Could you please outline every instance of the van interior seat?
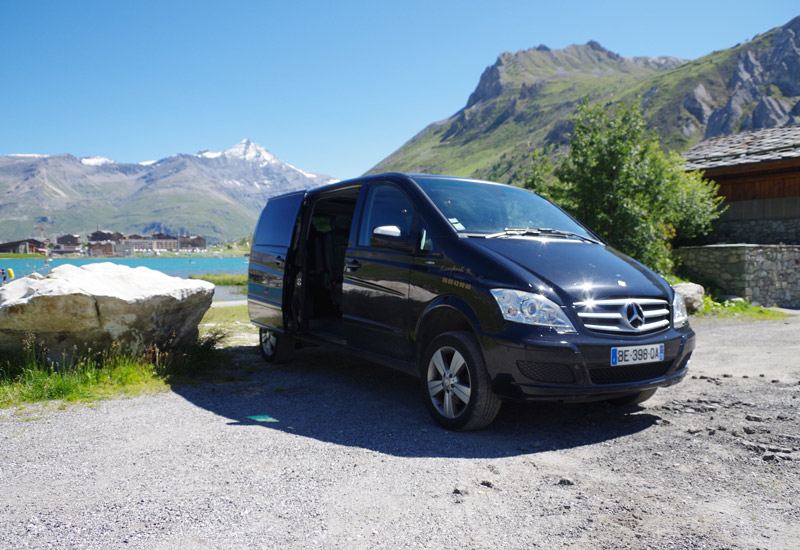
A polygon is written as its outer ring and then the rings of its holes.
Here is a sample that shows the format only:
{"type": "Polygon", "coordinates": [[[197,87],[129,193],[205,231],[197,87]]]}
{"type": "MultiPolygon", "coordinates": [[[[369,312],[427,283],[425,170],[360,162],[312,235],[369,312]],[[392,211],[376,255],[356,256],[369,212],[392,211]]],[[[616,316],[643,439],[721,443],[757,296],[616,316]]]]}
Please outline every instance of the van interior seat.
{"type": "Polygon", "coordinates": [[[332,230],[324,235],[325,239],[326,273],[328,286],[332,292],[332,297],[335,304],[341,304],[341,286],[343,279],[346,252],[349,238],[350,228],[352,221],[349,217],[343,216],[337,216],[332,224],[332,230]]]}

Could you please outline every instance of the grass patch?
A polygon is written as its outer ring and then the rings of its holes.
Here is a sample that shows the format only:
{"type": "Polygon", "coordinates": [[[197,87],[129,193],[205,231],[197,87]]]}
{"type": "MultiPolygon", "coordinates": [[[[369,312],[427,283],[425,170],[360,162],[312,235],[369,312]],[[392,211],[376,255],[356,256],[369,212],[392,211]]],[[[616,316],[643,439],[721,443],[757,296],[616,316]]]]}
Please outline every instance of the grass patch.
{"type": "Polygon", "coordinates": [[[40,259],[44,257],[40,254],[27,254],[5,253],[0,253],[0,259],[40,259]]]}
{"type": "Polygon", "coordinates": [[[248,274],[203,274],[201,275],[190,275],[188,279],[203,280],[219,286],[246,286],[248,281],[248,274]]]}
{"type": "Polygon", "coordinates": [[[698,317],[735,318],[745,321],[772,321],[785,319],[791,315],[784,312],[765,308],[755,305],[745,301],[731,300],[716,301],[712,296],[706,295],[704,297],[703,309],[694,314],[698,317]]]}
{"type": "Polygon", "coordinates": [[[56,362],[46,359],[39,346],[32,345],[29,340],[24,351],[16,357],[2,359],[0,363],[0,407],[7,407],[24,403],[53,400],[78,401],[89,401],[106,398],[114,395],[161,391],[168,388],[163,378],[163,367],[150,357],[136,356],[116,351],[104,352],[100,354],[87,354],[56,362]]]}
{"type": "MultiPolygon", "coordinates": [[[[721,291],[717,288],[706,284],[702,308],[693,314],[698,317],[717,318],[736,318],[746,321],[754,321],[763,320],[770,321],[786,319],[790,314],[754,305],[742,299],[728,300],[721,298],[721,291]]],[[[670,285],[692,282],[688,279],[674,275],[663,276],[670,285]]]]}
{"type": "Polygon", "coordinates": [[[249,324],[248,305],[241,305],[239,306],[232,306],[209,308],[200,323],[202,329],[204,325],[212,325],[229,330],[234,327],[236,323],[244,323],[249,324]]]}
{"type": "Polygon", "coordinates": [[[201,337],[205,338],[210,337],[216,333],[222,335],[220,342],[222,347],[239,348],[254,345],[259,330],[249,320],[248,309],[247,305],[211,308],[207,311],[199,326],[201,337]]]}
{"type": "Polygon", "coordinates": [[[111,349],[97,352],[76,353],[70,357],[63,355],[59,361],[48,359],[43,346],[32,334],[24,339],[22,352],[0,359],[0,408],[42,401],[61,400],[68,402],[89,402],[117,396],[159,392],[168,390],[171,384],[205,376],[220,368],[225,369],[228,362],[222,351],[216,347],[225,335],[218,331],[208,331],[189,352],[182,354],[163,352],[154,347],[137,354],[122,351],[118,345],[112,345],[111,349]]]}

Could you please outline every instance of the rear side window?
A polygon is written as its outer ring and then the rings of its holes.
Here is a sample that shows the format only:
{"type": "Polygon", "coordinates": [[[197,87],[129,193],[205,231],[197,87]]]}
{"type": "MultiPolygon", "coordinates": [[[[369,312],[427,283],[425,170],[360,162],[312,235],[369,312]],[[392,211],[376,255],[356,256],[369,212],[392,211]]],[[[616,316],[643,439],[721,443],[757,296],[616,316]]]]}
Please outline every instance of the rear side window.
{"type": "Polygon", "coordinates": [[[260,217],[256,231],[255,240],[255,245],[266,245],[289,246],[299,210],[306,193],[302,192],[269,200],[260,217]]]}

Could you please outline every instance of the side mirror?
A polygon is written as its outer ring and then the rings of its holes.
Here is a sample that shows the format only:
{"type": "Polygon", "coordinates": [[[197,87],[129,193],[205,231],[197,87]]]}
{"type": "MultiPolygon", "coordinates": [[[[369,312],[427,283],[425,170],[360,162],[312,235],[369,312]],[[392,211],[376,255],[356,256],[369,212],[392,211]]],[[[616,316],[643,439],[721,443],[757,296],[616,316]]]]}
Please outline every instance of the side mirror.
{"type": "Polygon", "coordinates": [[[400,227],[393,225],[387,225],[374,228],[370,240],[370,246],[377,247],[386,248],[408,252],[412,250],[412,246],[408,242],[408,235],[403,232],[400,227]]]}

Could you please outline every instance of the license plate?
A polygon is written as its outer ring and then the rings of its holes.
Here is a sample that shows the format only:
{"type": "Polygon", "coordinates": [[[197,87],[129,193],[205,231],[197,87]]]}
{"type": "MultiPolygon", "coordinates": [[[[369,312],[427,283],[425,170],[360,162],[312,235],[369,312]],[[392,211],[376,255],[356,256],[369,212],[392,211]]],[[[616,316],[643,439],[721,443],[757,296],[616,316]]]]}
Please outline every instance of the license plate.
{"type": "Polygon", "coordinates": [[[610,366],[637,364],[664,361],[664,344],[654,344],[654,345],[619,347],[611,348],[610,366]]]}

